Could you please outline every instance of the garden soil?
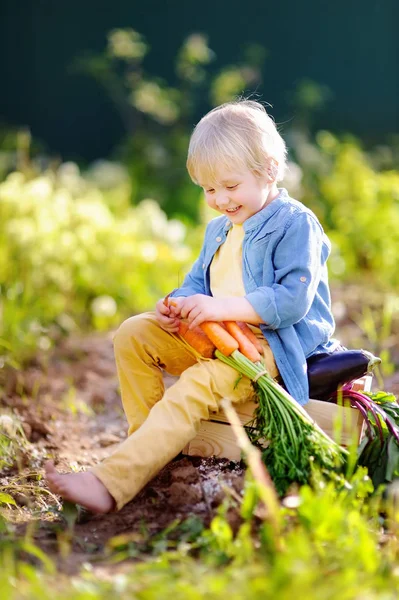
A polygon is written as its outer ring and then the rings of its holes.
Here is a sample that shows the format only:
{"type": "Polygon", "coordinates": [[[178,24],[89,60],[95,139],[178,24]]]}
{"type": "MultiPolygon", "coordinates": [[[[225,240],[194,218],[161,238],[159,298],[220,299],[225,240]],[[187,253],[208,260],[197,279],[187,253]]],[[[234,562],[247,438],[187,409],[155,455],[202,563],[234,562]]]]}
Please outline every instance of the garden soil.
{"type": "MultiPolygon", "coordinates": [[[[21,447],[18,459],[18,469],[0,471],[0,489],[13,496],[18,506],[6,508],[7,516],[14,524],[14,535],[22,538],[28,530],[37,545],[49,556],[57,560],[58,570],[68,574],[78,573],[83,563],[105,564],[110,552],[120,546],[126,550],[131,542],[148,553],[153,551],[154,544],[162,542],[162,532],[187,518],[208,526],[226,494],[237,507],[228,510],[228,518],[233,528],[237,528],[240,522],[238,506],[244,482],[244,464],[223,459],[178,456],[169,464],[128,504],[121,511],[104,516],[64,511],[58,498],[49,492],[42,477],[44,461],[53,457],[60,471],[82,470],[96,464],[112,452],[126,436],[127,427],[120,401],[112,344],[112,333],[72,337],[59,342],[50,357],[37,357],[34,363],[23,372],[10,373],[6,380],[5,393],[0,400],[0,410],[19,415],[29,444],[21,447]],[[74,523],[73,534],[70,527],[71,519],[74,523]]],[[[374,350],[359,338],[360,329],[355,320],[361,300],[351,289],[338,290],[339,301],[335,305],[339,337],[346,345],[374,350]]],[[[383,383],[386,390],[399,394],[398,373],[383,383]]],[[[175,379],[165,374],[165,384],[170,386],[175,379]]],[[[399,365],[399,356],[391,355],[392,362],[399,365]]],[[[393,338],[392,349],[398,347],[393,338]]]]}
{"type": "MultiPolygon", "coordinates": [[[[129,538],[150,551],[152,542],[161,531],[179,521],[195,517],[207,527],[226,494],[239,499],[244,481],[244,464],[225,459],[178,456],[170,463],[128,504],[121,511],[103,516],[95,515],[81,510],[69,518],[76,519],[69,552],[64,551],[68,528],[68,514],[63,516],[59,499],[49,493],[41,476],[45,459],[53,458],[59,470],[67,472],[82,470],[96,464],[112,452],[126,436],[127,426],[121,406],[114,360],[111,333],[81,338],[72,337],[60,344],[47,363],[37,363],[7,382],[7,393],[1,403],[15,411],[22,420],[25,433],[30,445],[20,453],[18,470],[0,472],[0,487],[16,499],[18,508],[9,508],[7,516],[16,523],[16,534],[23,537],[28,527],[32,528],[34,542],[49,556],[58,557],[58,569],[72,575],[86,561],[106,559],[107,553],[117,536],[128,534],[129,538]]],[[[234,530],[239,526],[238,510],[230,509],[227,515],[234,530]]],[[[176,379],[165,373],[165,383],[168,387],[176,379]]]]}

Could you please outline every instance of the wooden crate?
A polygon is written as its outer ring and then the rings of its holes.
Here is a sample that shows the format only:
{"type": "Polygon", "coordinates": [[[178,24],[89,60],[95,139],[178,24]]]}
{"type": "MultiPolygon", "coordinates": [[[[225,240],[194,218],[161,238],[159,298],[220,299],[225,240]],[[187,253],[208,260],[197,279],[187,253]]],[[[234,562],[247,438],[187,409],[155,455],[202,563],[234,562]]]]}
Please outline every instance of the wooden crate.
{"type": "MultiPolygon", "coordinates": [[[[327,434],[345,447],[354,442],[359,443],[362,436],[364,423],[362,415],[358,410],[312,399],[305,407],[306,411],[327,434]]],[[[209,421],[203,421],[196,437],[184,448],[183,453],[189,455],[205,457],[215,456],[228,458],[232,460],[240,460],[241,453],[232,430],[223,411],[213,415],[209,421]]],[[[256,405],[253,401],[234,406],[242,424],[246,425],[251,422],[256,405]]],[[[366,376],[356,381],[354,389],[369,391],[371,388],[372,376],[366,376]]]]}

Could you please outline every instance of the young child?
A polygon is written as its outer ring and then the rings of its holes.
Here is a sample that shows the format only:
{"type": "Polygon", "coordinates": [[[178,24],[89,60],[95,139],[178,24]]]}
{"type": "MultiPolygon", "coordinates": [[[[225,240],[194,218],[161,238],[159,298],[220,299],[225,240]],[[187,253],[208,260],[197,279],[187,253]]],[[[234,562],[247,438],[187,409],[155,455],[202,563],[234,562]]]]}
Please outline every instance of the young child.
{"type": "Polygon", "coordinates": [[[123,507],[195,436],[201,420],[209,419],[211,412],[218,412],[218,402],[225,396],[237,403],[254,399],[254,389],[249,379],[243,377],[235,388],[237,371],[217,359],[201,359],[177,333],[180,319],[186,319],[192,328],[205,321],[241,320],[251,325],[263,344],[266,366],[272,376],[281,378],[289,392],[302,405],[308,401],[306,358],[314,354],[333,351],[338,343],[330,339],[334,329],[334,320],[331,312],[326,263],[330,250],[330,245],[315,215],[301,203],[290,198],[286,190],[276,188],[286,169],[286,147],[274,123],[261,104],[251,101],[237,101],[220,106],[208,113],[197,125],[190,140],[187,165],[192,180],[203,188],[207,203],[221,214],[208,224],[200,255],[180,288],[172,292],[176,306],[169,308],[159,299],[155,311],[131,317],[121,325],[114,338],[115,354],[123,404],[129,426],[129,436],[112,455],[90,471],[74,474],[59,474],[51,462],[46,465],[47,482],[52,491],[97,513],[104,513],[123,507]],[[178,376],[179,380],[165,392],[161,369],[178,376]]]}

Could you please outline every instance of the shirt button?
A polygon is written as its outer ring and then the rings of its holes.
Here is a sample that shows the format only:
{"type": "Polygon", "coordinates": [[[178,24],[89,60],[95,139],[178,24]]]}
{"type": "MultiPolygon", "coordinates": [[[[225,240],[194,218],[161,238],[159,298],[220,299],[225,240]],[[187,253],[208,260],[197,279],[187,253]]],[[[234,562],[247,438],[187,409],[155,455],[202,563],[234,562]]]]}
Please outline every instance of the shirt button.
{"type": "Polygon", "coordinates": [[[203,263],[202,268],[205,269],[205,263],[203,263]]]}
{"type": "Polygon", "coordinates": [[[301,277],[300,278],[301,283],[302,282],[306,282],[307,278],[303,276],[301,277]]]}
{"type": "Polygon", "coordinates": [[[222,240],[222,239],[219,235],[217,238],[216,236],[216,241],[219,242],[223,241],[222,240]]]}

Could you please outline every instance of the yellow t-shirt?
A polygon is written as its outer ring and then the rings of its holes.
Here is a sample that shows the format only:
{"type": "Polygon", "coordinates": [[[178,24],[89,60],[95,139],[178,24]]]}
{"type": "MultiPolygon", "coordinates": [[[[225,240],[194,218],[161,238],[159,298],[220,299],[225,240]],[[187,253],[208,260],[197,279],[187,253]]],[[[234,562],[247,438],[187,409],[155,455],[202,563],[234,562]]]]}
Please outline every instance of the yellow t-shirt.
{"type": "MultiPolygon", "coordinates": [[[[243,282],[242,273],[242,246],[245,233],[242,225],[237,224],[233,224],[228,233],[225,243],[221,245],[214,257],[210,266],[210,285],[212,293],[214,297],[244,297],[246,293],[243,282]]],[[[262,339],[265,339],[259,327],[249,325],[255,334],[262,339]]]]}
{"type": "Polygon", "coordinates": [[[210,284],[212,293],[214,297],[243,296],[246,294],[243,283],[242,276],[242,246],[245,232],[242,225],[233,225],[228,232],[225,243],[221,245],[214,257],[210,266],[210,284]]]}
{"type": "MultiPolygon", "coordinates": [[[[246,293],[243,282],[242,273],[242,246],[245,233],[242,225],[234,224],[229,231],[225,243],[220,246],[213,259],[210,266],[210,283],[211,291],[214,297],[244,297],[246,293]]],[[[264,361],[267,368],[270,374],[273,378],[277,378],[279,373],[271,350],[259,327],[248,324],[255,334],[262,340],[264,361]]]]}
{"type": "MultiPolygon", "coordinates": [[[[233,225],[228,232],[225,243],[221,245],[213,258],[210,268],[211,289],[212,295],[216,298],[225,298],[229,296],[245,296],[246,292],[242,278],[242,244],[245,233],[242,225],[233,225]]],[[[271,349],[259,327],[255,325],[249,325],[255,335],[262,340],[263,350],[263,355],[266,367],[272,377],[278,377],[279,373],[271,349]]]]}

